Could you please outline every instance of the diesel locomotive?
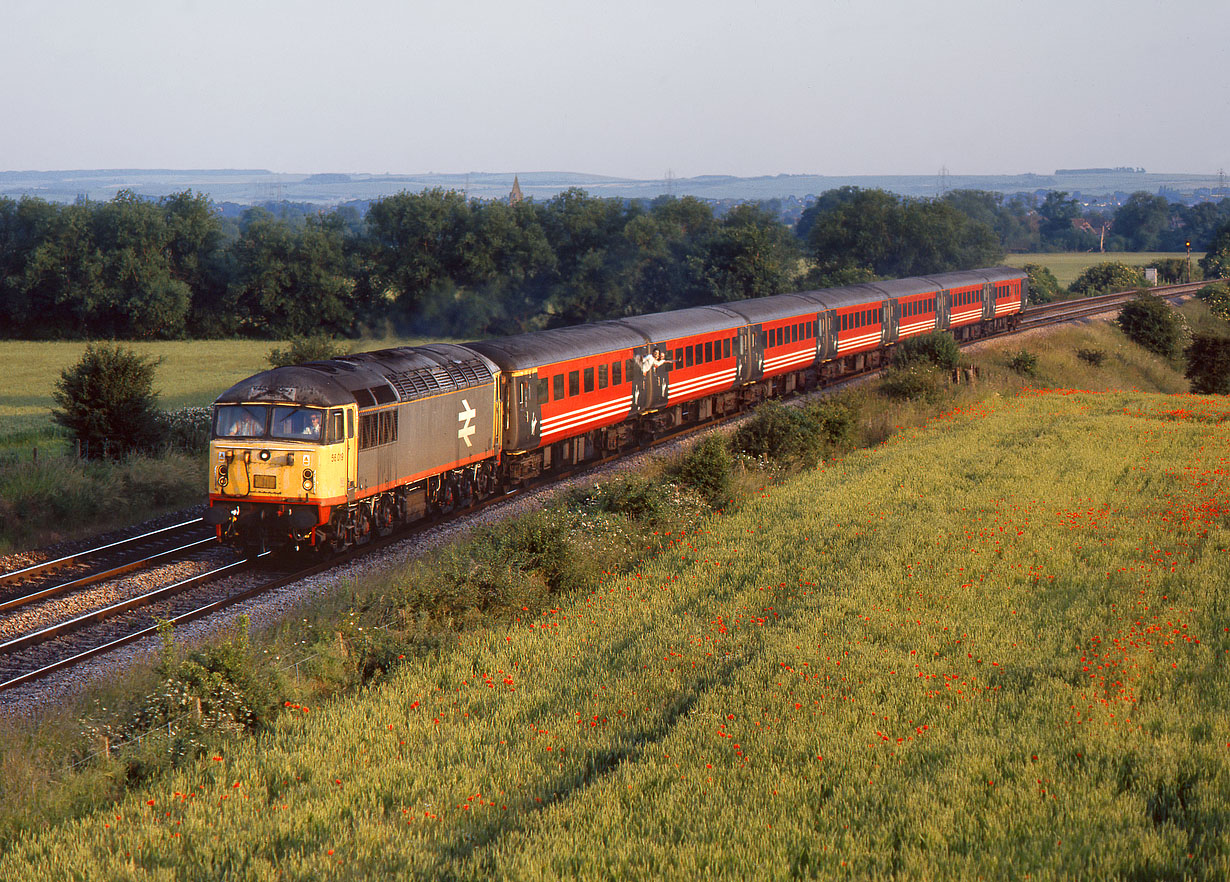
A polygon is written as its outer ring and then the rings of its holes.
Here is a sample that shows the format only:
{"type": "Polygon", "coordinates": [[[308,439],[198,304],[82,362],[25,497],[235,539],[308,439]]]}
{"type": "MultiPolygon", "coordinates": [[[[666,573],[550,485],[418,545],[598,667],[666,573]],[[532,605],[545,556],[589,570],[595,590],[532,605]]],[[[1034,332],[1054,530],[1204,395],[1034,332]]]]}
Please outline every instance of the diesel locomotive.
{"type": "Polygon", "coordinates": [[[264,371],[224,391],[213,405],[208,523],[216,527],[219,539],[248,553],[275,547],[343,549],[389,533],[400,524],[454,510],[530,479],[647,442],[672,429],[730,414],[768,398],[814,387],[884,363],[897,343],[912,336],[947,330],[961,341],[1015,328],[1028,295],[1026,274],[1011,267],[991,268],[781,295],[612,320],[469,343],[392,348],[264,371]]]}

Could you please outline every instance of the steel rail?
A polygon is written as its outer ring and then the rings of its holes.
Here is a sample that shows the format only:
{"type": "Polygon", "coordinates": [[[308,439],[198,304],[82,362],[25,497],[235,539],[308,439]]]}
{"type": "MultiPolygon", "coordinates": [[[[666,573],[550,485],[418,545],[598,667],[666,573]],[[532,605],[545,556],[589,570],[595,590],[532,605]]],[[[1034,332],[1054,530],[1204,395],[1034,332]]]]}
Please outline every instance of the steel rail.
{"type": "Polygon", "coordinates": [[[128,611],[160,601],[195,586],[217,580],[234,571],[250,567],[254,558],[232,562],[224,566],[116,603],[11,639],[0,644],[0,657],[21,649],[65,634],[89,624],[107,619],[128,611]]]}
{"type": "Polygon", "coordinates": [[[45,571],[60,566],[68,565],[88,556],[129,544],[135,544],[166,532],[203,523],[202,517],[191,520],[150,531],[136,536],[130,537],[61,557],[53,560],[40,562],[18,570],[0,573],[0,584],[2,584],[45,571]]]}
{"type": "Polygon", "coordinates": [[[157,562],[210,545],[218,545],[215,537],[200,540],[132,562],[33,592],[33,593],[0,602],[0,612],[30,604],[108,579],[148,567],[157,562]]]}

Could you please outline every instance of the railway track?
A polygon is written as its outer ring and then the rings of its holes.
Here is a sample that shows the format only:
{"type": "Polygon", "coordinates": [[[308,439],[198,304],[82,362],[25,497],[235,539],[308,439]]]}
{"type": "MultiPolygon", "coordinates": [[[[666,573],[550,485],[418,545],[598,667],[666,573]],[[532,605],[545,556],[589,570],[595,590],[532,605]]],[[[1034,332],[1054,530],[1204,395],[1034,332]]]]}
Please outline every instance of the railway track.
{"type": "MultiPolygon", "coordinates": [[[[1023,312],[1018,330],[1023,331],[1082,318],[1095,316],[1117,308],[1135,298],[1139,292],[1135,290],[1039,305],[1023,312]]],[[[1152,288],[1148,292],[1169,300],[1192,294],[1204,286],[1204,282],[1152,288]]]]}
{"type": "MultiPolygon", "coordinates": [[[[421,521],[347,552],[309,563],[267,554],[248,560],[233,560],[186,578],[177,578],[131,596],[87,611],[68,615],[0,640],[0,692],[40,679],[157,633],[158,626],[151,619],[177,626],[199,619],[259,595],[348,563],[357,557],[439,526],[442,520],[421,521]]],[[[211,532],[198,518],[0,575],[0,629],[4,623],[3,614],[72,594],[84,588],[189,557],[207,548],[219,549],[211,532]]],[[[1023,313],[1018,330],[1000,336],[1105,313],[1132,299],[1137,292],[1132,291],[1037,306],[1023,313]]],[[[625,455],[626,451],[586,463],[565,475],[557,474],[459,510],[443,520],[477,512],[519,493],[599,467],[625,455]]],[[[671,442],[728,421],[734,415],[681,429],[657,439],[650,447],[671,442]]],[[[1161,297],[1174,298],[1190,294],[1202,286],[1193,283],[1152,290],[1161,297]]],[[[868,370],[826,386],[829,391],[863,379],[879,370],[868,370]]]]}
{"type": "Polygon", "coordinates": [[[195,518],[61,556],[0,574],[0,612],[39,599],[36,595],[43,591],[48,596],[139,570],[195,547],[201,547],[213,537],[213,530],[205,525],[200,518],[195,518]],[[66,573],[72,577],[62,581],[66,573]]]}

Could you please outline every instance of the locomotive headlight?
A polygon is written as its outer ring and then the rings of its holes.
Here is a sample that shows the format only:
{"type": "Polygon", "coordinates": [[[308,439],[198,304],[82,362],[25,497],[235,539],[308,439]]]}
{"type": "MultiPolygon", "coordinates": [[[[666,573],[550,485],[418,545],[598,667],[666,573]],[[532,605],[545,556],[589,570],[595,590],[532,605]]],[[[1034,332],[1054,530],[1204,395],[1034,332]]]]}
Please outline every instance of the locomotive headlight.
{"type": "Polygon", "coordinates": [[[302,486],[305,491],[311,491],[314,486],[314,474],[311,468],[303,469],[303,479],[302,486]]]}
{"type": "Polygon", "coordinates": [[[268,461],[270,458],[270,451],[266,450],[261,450],[259,454],[259,458],[263,461],[268,461]]]}
{"type": "Polygon", "coordinates": [[[228,482],[228,472],[226,464],[218,467],[217,474],[217,482],[220,487],[225,487],[228,482]]]}

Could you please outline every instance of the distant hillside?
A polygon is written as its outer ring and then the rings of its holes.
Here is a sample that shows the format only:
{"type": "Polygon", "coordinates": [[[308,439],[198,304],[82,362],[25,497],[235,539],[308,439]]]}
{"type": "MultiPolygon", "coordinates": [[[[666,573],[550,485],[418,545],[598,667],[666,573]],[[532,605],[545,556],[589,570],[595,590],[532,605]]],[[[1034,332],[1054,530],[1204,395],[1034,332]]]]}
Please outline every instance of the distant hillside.
{"type": "MultiPolygon", "coordinates": [[[[524,195],[543,200],[577,186],[595,195],[628,198],[652,198],[668,193],[717,200],[801,199],[844,186],[882,188],[905,196],[932,197],[944,190],[977,189],[1009,194],[1054,189],[1098,197],[1141,190],[1156,193],[1161,189],[1186,195],[1219,185],[1215,175],[1145,173],[1138,170],[1092,168],[1047,174],[985,175],[914,175],[856,176],[789,174],[745,178],[723,175],[641,180],[571,172],[516,172],[524,195]]],[[[430,188],[462,191],[481,199],[506,198],[512,187],[515,172],[428,173],[422,174],[313,173],[293,174],[254,169],[182,170],[158,169],[108,169],[102,170],[0,171],[0,197],[38,196],[50,201],[71,202],[82,196],[104,202],[124,188],[152,198],[189,189],[209,195],[213,201],[245,205],[273,201],[305,202],[324,206],[371,200],[405,190],[415,192],[430,188]]]]}

